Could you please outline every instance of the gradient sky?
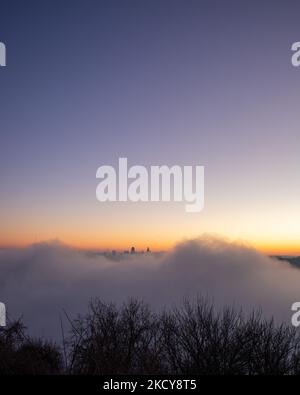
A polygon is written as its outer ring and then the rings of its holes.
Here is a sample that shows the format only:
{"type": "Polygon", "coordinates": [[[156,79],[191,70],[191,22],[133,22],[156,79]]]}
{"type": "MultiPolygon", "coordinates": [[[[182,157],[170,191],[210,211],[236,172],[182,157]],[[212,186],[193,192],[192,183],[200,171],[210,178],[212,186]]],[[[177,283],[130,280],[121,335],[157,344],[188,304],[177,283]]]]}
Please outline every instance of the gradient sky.
{"type": "Polygon", "coordinates": [[[139,248],[168,248],[176,241],[208,232],[244,240],[269,253],[300,253],[300,137],[299,114],[300,92],[300,69],[291,66],[291,43],[300,40],[299,18],[300,1],[130,0],[25,0],[0,0],[0,40],[7,45],[7,67],[0,69],[0,246],[24,245],[42,240],[59,239],[68,244],[89,248],[123,248],[135,245],[139,248]],[[183,203],[99,203],[96,199],[96,169],[103,164],[116,165],[120,156],[128,157],[129,165],[192,165],[201,164],[205,166],[205,210],[199,214],[186,214],[183,203]]]}

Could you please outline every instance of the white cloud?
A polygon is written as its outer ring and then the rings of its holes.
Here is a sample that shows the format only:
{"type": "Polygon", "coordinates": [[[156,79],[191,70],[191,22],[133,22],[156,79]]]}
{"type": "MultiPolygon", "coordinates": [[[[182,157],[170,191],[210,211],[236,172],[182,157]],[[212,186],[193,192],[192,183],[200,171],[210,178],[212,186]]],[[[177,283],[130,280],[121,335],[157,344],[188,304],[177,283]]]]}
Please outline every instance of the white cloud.
{"type": "Polygon", "coordinates": [[[0,251],[0,300],[6,303],[9,315],[13,319],[23,315],[25,322],[33,335],[60,338],[60,326],[59,317],[65,309],[70,316],[85,312],[89,298],[99,297],[107,301],[124,302],[130,297],[140,298],[158,308],[181,302],[184,297],[194,297],[200,294],[212,299],[217,306],[234,303],[237,308],[242,307],[248,311],[254,308],[261,308],[266,316],[274,315],[276,320],[290,321],[291,314],[290,307],[293,302],[300,300],[300,270],[291,267],[288,263],[269,258],[248,247],[209,236],[205,236],[196,240],[182,242],[169,252],[162,255],[144,255],[128,256],[117,261],[100,256],[91,256],[57,243],[49,243],[34,245],[25,249],[10,249],[0,251]]]}

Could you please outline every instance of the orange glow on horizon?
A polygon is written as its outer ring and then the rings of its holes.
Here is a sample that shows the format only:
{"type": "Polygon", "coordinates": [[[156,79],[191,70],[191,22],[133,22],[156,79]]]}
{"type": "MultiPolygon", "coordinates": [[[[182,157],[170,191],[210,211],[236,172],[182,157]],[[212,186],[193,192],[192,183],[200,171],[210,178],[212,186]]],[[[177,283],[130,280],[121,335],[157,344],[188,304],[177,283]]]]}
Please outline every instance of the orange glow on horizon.
{"type": "MultiPolygon", "coordinates": [[[[146,240],[141,237],[127,237],[121,237],[117,243],[113,240],[106,238],[99,239],[86,237],[84,238],[74,237],[69,239],[55,237],[48,239],[38,239],[32,240],[29,238],[20,239],[14,242],[10,240],[3,239],[0,243],[0,248],[25,248],[34,244],[44,243],[59,242],[73,248],[84,250],[114,250],[121,251],[128,250],[133,246],[138,250],[146,250],[148,246],[153,251],[167,251],[171,249],[183,239],[171,240],[164,239],[158,240],[152,238],[146,240]]],[[[254,242],[246,243],[246,245],[251,247],[266,255],[292,255],[290,256],[300,255],[300,248],[299,243],[282,242],[278,243],[264,242],[258,241],[254,242]]]]}

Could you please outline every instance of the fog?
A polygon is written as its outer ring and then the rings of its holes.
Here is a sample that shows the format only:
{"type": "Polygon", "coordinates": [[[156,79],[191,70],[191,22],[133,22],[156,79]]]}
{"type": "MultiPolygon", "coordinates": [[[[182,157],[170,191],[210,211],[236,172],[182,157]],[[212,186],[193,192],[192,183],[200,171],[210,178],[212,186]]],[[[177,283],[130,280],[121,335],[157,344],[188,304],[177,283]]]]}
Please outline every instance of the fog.
{"type": "Polygon", "coordinates": [[[12,320],[22,317],[30,333],[36,336],[51,337],[58,341],[61,337],[60,316],[67,331],[67,322],[64,311],[72,318],[79,313],[84,313],[91,298],[98,297],[106,301],[125,302],[131,297],[142,299],[156,309],[162,309],[182,302],[185,297],[194,298],[201,295],[213,301],[217,308],[230,304],[249,312],[254,308],[260,308],[266,317],[274,316],[275,320],[290,322],[291,316],[291,303],[300,300],[300,270],[292,267],[286,262],[270,258],[245,245],[231,242],[211,236],[204,236],[198,239],[183,241],[168,252],[161,254],[136,254],[114,259],[100,255],[90,254],[70,248],[58,242],[38,244],[22,249],[8,249],[0,250],[0,301],[5,303],[8,311],[8,318],[12,320]]]}

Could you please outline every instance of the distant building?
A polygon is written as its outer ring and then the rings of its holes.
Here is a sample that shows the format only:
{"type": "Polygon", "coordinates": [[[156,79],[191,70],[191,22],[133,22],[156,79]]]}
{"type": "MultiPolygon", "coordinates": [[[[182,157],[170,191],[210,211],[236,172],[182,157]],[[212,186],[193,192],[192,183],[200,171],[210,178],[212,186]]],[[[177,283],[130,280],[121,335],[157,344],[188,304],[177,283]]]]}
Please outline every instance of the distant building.
{"type": "Polygon", "coordinates": [[[151,252],[149,247],[147,247],[147,253],[150,253],[151,252]]]}
{"type": "Polygon", "coordinates": [[[131,254],[135,254],[136,253],[135,248],[136,247],[131,247],[131,254]]]}

